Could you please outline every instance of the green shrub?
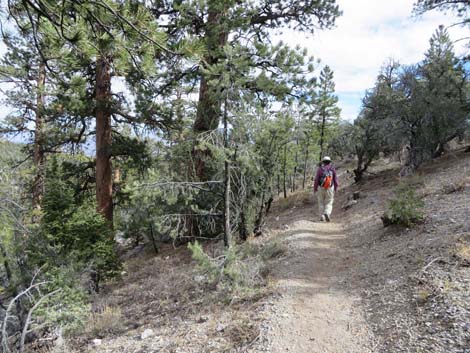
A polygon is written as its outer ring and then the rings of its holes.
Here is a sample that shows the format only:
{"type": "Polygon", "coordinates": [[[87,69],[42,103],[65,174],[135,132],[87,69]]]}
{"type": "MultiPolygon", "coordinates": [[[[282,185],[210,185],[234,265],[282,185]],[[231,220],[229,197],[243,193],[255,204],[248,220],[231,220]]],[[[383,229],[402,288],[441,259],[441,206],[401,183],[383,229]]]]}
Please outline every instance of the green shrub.
{"type": "Polygon", "coordinates": [[[258,244],[247,242],[238,245],[234,245],[228,249],[224,250],[223,254],[217,257],[212,257],[205,253],[201,245],[197,242],[187,245],[191,251],[193,259],[197,262],[197,269],[204,277],[209,284],[214,285],[223,292],[241,295],[257,293],[266,283],[266,277],[269,271],[266,262],[271,259],[285,253],[286,249],[284,245],[277,241],[270,241],[263,244],[258,244]]]}
{"type": "Polygon", "coordinates": [[[80,284],[80,278],[78,275],[78,269],[71,266],[56,268],[49,269],[43,276],[43,280],[48,281],[43,289],[45,293],[60,290],[55,294],[46,299],[34,315],[43,324],[50,327],[60,328],[61,332],[66,336],[72,336],[82,332],[85,327],[86,321],[89,314],[90,307],[86,290],[80,284]]]}
{"type": "Polygon", "coordinates": [[[107,222],[101,215],[97,213],[94,201],[79,207],[72,215],[65,225],[65,233],[69,250],[66,254],[71,255],[81,262],[86,263],[89,269],[97,274],[100,279],[104,279],[112,277],[117,274],[120,269],[120,263],[114,248],[113,234],[107,222]]]}
{"type": "Polygon", "coordinates": [[[391,224],[402,225],[408,227],[414,224],[422,222],[425,218],[424,209],[424,203],[421,197],[417,195],[413,186],[406,184],[400,184],[395,191],[395,197],[388,202],[388,209],[382,218],[385,227],[391,224]]]}
{"type": "Polygon", "coordinates": [[[30,258],[34,265],[44,267],[48,270],[56,268],[75,267],[80,272],[88,271],[93,274],[95,281],[111,277],[119,271],[120,264],[114,248],[113,233],[106,220],[97,212],[94,198],[74,198],[74,185],[63,178],[62,168],[55,160],[46,176],[46,190],[43,200],[42,217],[38,233],[29,240],[28,251],[30,258]]]}
{"type": "Polygon", "coordinates": [[[221,264],[217,263],[217,260],[212,258],[204,252],[203,248],[197,240],[193,243],[189,243],[188,247],[192,254],[192,258],[197,262],[197,269],[202,275],[207,277],[208,282],[213,283],[217,283],[220,279],[221,273],[220,266],[221,264]]]}
{"type": "Polygon", "coordinates": [[[45,285],[40,289],[45,293],[56,293],[46,298],[35,314],[39,322],[50,328],[59,328],[64,335],[72,336],[84,331],[89,315],[89,296],[93,291],[97,291],[100,281],[116,275],[120,269],[120,263],[114,247],[113,232],[108,223],[96,210],[96,205],[93,195],[76,197],[73,180],[64,177],[63,167],[54,159],[46,174],[45,189],[42,206],[40,223],[31,236],[27,238],[25,247],[30,272],[37,272],[36,282],[44,281],[45,285]]]}
{"type": "Polygon", "coordinates": [[[233,246],[225,251],[225,259],[223,268],[224,282],[228,284],[229,289],[254,289],[260,286],[264,282],[262,274],[264,265],[260,256],[256,255],[254,256],[250,256],[244,251],[243,247],[237,246],[233,246]]]}

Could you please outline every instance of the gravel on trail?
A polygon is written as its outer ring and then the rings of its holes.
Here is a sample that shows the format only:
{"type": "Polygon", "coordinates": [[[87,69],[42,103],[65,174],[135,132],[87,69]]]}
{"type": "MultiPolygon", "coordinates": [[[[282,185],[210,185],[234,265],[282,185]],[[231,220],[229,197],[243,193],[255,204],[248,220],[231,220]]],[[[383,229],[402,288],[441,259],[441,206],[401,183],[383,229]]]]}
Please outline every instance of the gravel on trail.
{"type": "Polygon", "coordinates": [[[360,298],[353,296],[345,290],[348,285],[347,271],[352,260],[342,247],[345,235],[340,223],[322,223],[302,219],[290,224],[287,231],[280,235],[289,248],[287,256],[277,263],[272,271],[273,276],[272,280],[278,289],[279,294],[266,319],[267,324],[263,326],[265,341],[262,347],[257,347],[254,351],[262,351],[276,353],[285,352],[308,353],[364,353],[373,352],[374,344],[359,305],[360,298]]]}

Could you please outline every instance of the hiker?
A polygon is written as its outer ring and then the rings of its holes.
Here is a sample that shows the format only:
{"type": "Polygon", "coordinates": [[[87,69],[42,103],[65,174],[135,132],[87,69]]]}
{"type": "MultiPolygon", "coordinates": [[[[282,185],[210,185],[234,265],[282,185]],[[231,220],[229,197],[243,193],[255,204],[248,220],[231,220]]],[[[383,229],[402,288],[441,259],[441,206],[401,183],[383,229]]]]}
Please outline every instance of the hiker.
{"type": "Polygon", "coordinates": [[[338,183],[337,178],[336,171],[334,167],[331,163],[331,158],[327,156],[322,158],[322,163],[317,170],[316,175],[314,182],[314,193],[317,193],[319,208],[320,216],[320,220],[329,222],[331,213],[333,207],[334,195],[338,188],[338,183]]]}

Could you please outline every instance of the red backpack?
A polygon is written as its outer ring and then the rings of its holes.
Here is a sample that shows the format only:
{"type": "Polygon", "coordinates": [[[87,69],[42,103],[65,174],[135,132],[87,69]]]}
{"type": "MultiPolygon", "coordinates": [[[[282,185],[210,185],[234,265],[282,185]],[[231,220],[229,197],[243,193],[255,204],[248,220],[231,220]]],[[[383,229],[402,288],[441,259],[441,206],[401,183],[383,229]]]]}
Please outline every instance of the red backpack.
{"type": "Polygon", "coordinates": [[[332,168],[324,169],[322,166],[322,174],[320,177],[320,186],[326,189],[330,188],[333,184],[333,170],[332,168]]]}

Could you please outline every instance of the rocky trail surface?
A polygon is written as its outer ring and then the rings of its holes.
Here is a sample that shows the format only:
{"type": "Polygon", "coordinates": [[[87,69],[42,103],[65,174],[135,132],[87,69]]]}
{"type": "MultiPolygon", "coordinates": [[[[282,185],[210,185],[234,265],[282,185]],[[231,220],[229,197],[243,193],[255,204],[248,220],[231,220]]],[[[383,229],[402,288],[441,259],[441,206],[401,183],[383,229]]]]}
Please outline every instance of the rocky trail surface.
{"type": "Polygon", "coordinates": [[[268,341],[263,350],[275,353],[282,352],[311,353],[365,353],[373,351],[374,344],[363,318],[359,303],[360,299],[347,292],[350,270],[354,262],[342,246],[345,239],[345,234],[340,223],[325,223],[305,220],[309,217],[301,217],[285,227],[285,232],[280,235],[287,244],[289,249],[288,256],[277,264],[273,271],[273,280],[280,292],[279,300],[273,305],[273,310],[269,315],[266,336],[268,341]]]}

